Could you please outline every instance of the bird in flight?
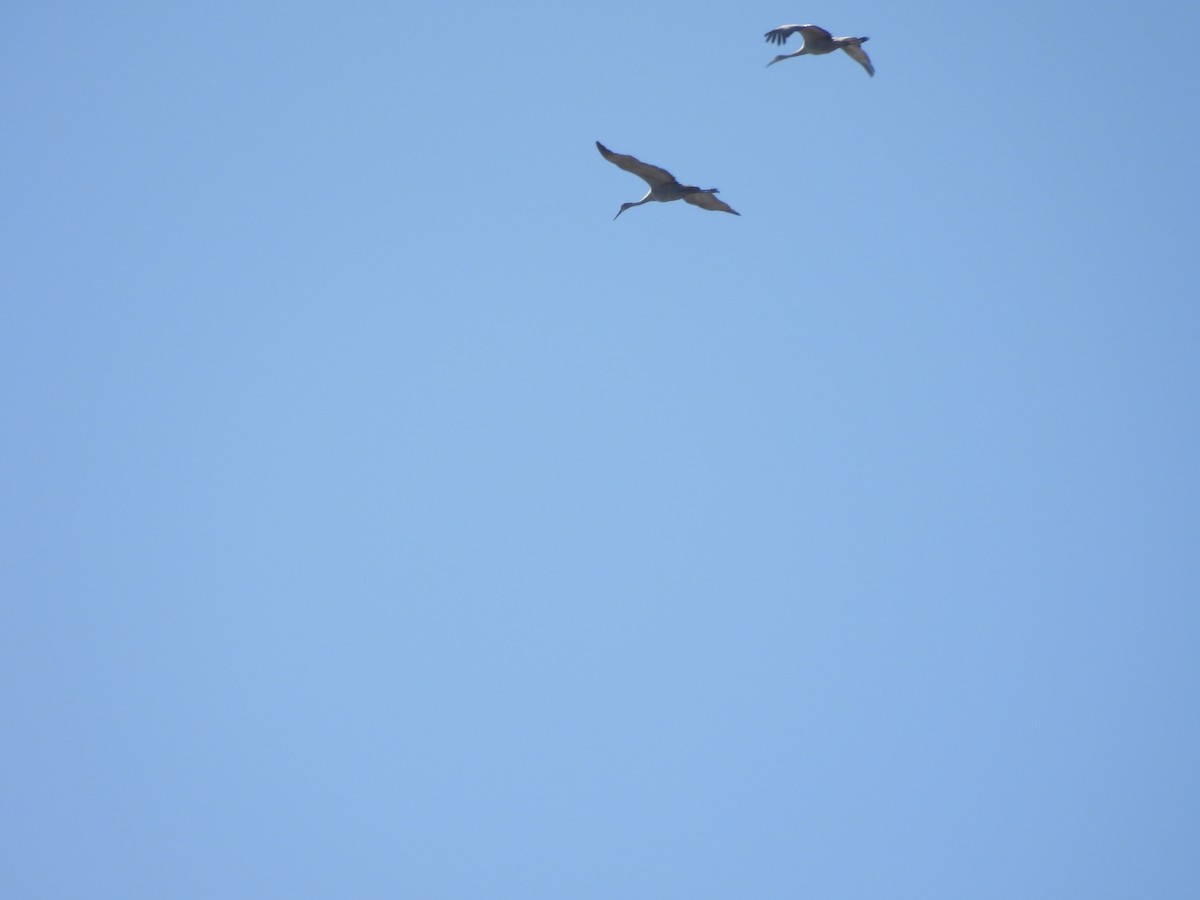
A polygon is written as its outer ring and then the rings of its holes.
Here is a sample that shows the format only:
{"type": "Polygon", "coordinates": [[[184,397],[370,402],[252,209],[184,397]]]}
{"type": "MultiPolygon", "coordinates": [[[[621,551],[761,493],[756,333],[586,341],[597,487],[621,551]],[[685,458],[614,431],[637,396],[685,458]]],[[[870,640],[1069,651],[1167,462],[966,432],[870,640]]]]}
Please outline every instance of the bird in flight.
{"type": "Polygon", "coordinates": [[[784,25],[767,32],[765,36],[766,40],[782,46],[790,35],[797,31],[801,33],[804,45],[794,53],[777,55],[767,66],[783,60],[804,55],[824,55],[841,48],[848,55],[855,60],[873,77],[874,68],[868,56],[860,46],[870,38],[866,37],[834,37],[823,28],[810,24],[784,25]]]}
{"type": "Polygon", "coordinates": [[[649,190],[641,200],[622,204],[614,220],[627,209],[652,201],[667,202],[682,199],[686,202],[706,210],[719,211],[741,215],[715,196],[719,189],[705,189],[681,184],[666,170],[643,162],[630,155],[614,153],[597,141],[596,146],[603,157],[618,167],[637,176],[647,183],[649,190]]]}

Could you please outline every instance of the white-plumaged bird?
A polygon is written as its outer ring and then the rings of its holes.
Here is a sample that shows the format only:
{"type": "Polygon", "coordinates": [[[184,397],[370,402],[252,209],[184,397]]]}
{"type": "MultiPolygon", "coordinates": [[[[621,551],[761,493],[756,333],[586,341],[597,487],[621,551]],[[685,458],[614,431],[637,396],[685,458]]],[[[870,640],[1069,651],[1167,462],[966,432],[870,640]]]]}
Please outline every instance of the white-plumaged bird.
{"type": "Polygon", "coordinates": [[[651,201],[666,202],[682,199],[686,202],[706,210],[719,211],[741,215],[715,196],[719,189],[705,189],[681,184],[666,170],[643,162],[630,155],[614,153],[597,141],[596,146],[603,157],[618,167],[637,176],[647,183],[649,190],[641,200],[622,204],[614,219],[628,209],[651,201]]]}
{"type": "Polygon", "coordinates": [[[848,55],[855,60],[873,77],[874,68],[868,56],[861,46],[869,37],[834,37],[826,30],[818,26],[810,24],[783,25],[764,34],[767,41],[782,45],[793,32],[800,32],[804,42],[802,47],[794,53],[778,55],[767,65],[769,66],[779,61],[804,55],[824,55],[841,48],[848,55]]]}

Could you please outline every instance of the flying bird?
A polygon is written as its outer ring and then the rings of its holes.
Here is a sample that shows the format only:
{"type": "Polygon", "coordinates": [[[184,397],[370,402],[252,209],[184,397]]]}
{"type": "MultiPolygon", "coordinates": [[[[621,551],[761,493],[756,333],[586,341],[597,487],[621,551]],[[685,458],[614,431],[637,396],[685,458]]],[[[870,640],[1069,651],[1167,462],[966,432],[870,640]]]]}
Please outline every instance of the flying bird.
{"type": "Polygon", "coordinates": [[[637,176],[647,183],[649,190],[641,200],[622,204],[614,220],[627,209],[652,201],[667,202],[682,199],[703,209],[741,215],[715,196],[719,189],[705,189],[681,184],[666,170],[643,162],[630,155],[614,153],[597,141],[596,146],[603,157],[618,167],[637,176]]]}
{"type": "Polygon", "coordinates": [[[790,35],[797,31],[801,33],[804,45],[795,53],[778,55],[767,66],[783,60],[804,55],[821,55],[830,53],[840,48],[848,55],[855,60],[873,77],[874,68],[868,56],[860,45],[868,41],[869,37],[834,37],[826,30],[818,26],[810,24],[784,25],[765,33],[766,42],[773,42],[782,46],[790,35]]]}

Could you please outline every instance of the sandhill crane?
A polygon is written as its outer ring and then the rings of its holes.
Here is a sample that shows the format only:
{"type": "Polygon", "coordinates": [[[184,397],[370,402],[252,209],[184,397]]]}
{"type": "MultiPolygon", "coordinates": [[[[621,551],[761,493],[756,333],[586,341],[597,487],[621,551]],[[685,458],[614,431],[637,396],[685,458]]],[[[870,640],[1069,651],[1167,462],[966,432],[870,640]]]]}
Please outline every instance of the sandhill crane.
{"type": "Polygon", "coordinates": [[[868,37],[834,37],[826,30],[818,26],[810,24],[801,25],[783,25],[764,34],[767,41],[783,45],[790,34],[799,31],[803,38],[803,45],[797,52],[775,56],[768,66],[783,60],[804,55],[821,55],[830,53],[840,48],[860,64],[873,77],[874,69],[870,59],[860,45],[868,40],[868,37]]]}
{"type": "Polygon", "coordinates": [[[641,200],[622,204],[614,220],[627,209],[652,201],[667,202],[682,199],[691,204],[707,210],[739,214],[716,196],[718,189],[703,189],[693,186],[682,185],[666,170],[642,162],[630,155],[614,153],[597,141],[596,146],[603,157],[618,167],[639,177],[649,185],[649,190],[641,200]]]}

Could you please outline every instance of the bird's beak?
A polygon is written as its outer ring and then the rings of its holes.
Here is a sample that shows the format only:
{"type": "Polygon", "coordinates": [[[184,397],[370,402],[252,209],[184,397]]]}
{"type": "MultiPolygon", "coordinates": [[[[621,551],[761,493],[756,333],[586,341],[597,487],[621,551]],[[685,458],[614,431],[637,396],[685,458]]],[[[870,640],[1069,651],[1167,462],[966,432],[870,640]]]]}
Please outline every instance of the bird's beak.
{"type": "Polygon", "coordinates": [[[613,221],[614,221],[625,211],[626,207],[622,206],[614,217],[613,221]]]}

